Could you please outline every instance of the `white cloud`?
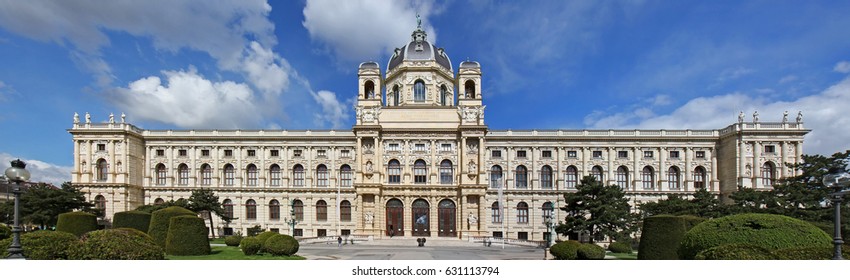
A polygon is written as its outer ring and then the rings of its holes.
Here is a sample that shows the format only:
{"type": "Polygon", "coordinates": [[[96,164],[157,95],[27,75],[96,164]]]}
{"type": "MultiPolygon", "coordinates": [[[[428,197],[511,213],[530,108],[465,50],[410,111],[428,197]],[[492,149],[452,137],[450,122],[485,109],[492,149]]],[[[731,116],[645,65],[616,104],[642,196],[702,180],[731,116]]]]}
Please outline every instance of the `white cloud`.
{"type": "Polygon", "coordinates": [[[351,100],[344,102],[340,102],[337,98],[335,93],[321,89],[318,93],[313,93],[314,100],[321,105],[322,110],[321,114],[317,113],[313,115],[320,126],[326,123],[330,123],[333,128],[341,128],[345,121],[349,116],[348,109],[353,100],[351,100]]]}
{"type": "MultiPolygon", "coordinates": [[[[20,159],[27,164],[26,168],[31,174],[30,182],[43,182],[50,183],[58,187],[64,182],[71,180],[71,175],[72,167],[68,166],[61,166],[37,160],[21,158],[20,159]]],[[[10,162],[19,158],[7,153],[0,153],[0,163],[3,167],[2,170],[4,170],[8,167],[10,162]]]]}
{"type": "Polygon", "coordinates": [[[110,99],[124,109],[132,120],[149,120],[174,124],[181,127],[204,128],[237,128],[247,126],[255,126],[260,122],[259,106],[250,87],[245,84],[237,83],[231,81],[215,82],[206,79],[197,73],[193,67],[186,71],[163,71],[162,75],[166,78],[165,84],[158,76],[151,76],[132,82],[125,88],[117,88],[111,92],[110,99]]]}
{"type": "Polygon", "coordinates": [[[804,126],[813,131],[806,136],[803,152],[811,154],[829,154],[850,149],[850,129],[850,114],[846,114],[846,108],[850,107],[850,76],[817,94],[790,101],[778,101],[752,96],[739,92],[716,96],[695,98],[668,114],[642,118],[636,114],[618,113],[610,114],[595,112],[585,117],[585,123],[595,128],[617,128],[676,129],[717,129],[725,127],[735,122],[739,111],[745,111],[747,121],[751,121],[753,111],[758,111],[762,122],[780,122],[784,111],[789,111],[789,121],[794,121],[797,111],[802,111],[804,115],[804,126]]]}
{"type": "Polygon", "coordinates": [[[789,75],[782,78],[777,82],[780,84],[784,84],[786,83],[795,81],[799,79],[800,78],[795,75],[789,75]]]}
{"type": "Polygon", "coordinates": [[[850,73],[850,62],[846,61],[840,61],[835,65],[833,69],[835,72],[844,73],[850,73]]]}
{"type": "Polygon", "coordinates": [[[728,68],[722,71],[717,79],[720,83],[721,82],[729,80],[734,80],[749,74],[756,72],[752,69],[746,68],[739,66],[735,68],[728,68]]]}
{"type": "Polygon", "coordinates": [[[331,49],[337,58],[343,61],[352,62],[377,59],[408,42],[412,32],[416,27],[416,17],[417,13],[421,16],[423,27],[426,31],[430,42],[436,42],[436,33],[428,23],[428,16],[439,12],[439,8],[431,1],[401,1],[355,0],[340,1],[326,0],[308,0],[303,11],[304,17],[303,25],[308,31],[312,39],[322,43],[331,49]]]}

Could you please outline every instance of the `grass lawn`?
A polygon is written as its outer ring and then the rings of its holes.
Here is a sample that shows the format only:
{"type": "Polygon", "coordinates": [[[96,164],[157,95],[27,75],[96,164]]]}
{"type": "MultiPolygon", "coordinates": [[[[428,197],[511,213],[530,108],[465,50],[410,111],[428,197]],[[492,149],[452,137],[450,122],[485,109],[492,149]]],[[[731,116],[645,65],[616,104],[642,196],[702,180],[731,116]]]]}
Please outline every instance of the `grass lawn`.
{"type": "Polygon", "coordinates": [[[636,252],[632,253],[615,253],[607,252],[606,255],[615,257],[616,259],[623,260],[637,260],[637,254],[636,252]]]}
{"type": "Polygon", "coordinates": [[[216,238],[214,239],[210,239],[210,244],[225,244],[224,238],[216,238]]]}
{"type": "Polygon", "coordinates": [[[266,254],[247,256],[237,247],[223,246],[213,246],[211,255],[193,256],[177,256],[167,255],[166,258],[170,260],[304,260],[305,258],[297,255],[289,257],[283,256],[278,257],[266,254]]]}

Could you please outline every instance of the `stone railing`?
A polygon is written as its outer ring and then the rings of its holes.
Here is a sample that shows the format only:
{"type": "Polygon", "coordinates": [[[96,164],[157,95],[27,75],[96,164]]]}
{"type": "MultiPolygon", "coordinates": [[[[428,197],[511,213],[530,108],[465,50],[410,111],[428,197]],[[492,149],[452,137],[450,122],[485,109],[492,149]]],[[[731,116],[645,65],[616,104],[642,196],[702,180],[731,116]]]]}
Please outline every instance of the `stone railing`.
{"type": "Polygon", "coordinates": [[[488,137],[576,137],[657,137],[661,136],[666,137],[715,137],[720,135],[719,130],[692,130],[687,130],[503,130],[491,131],[487,133],[488,137]]]}

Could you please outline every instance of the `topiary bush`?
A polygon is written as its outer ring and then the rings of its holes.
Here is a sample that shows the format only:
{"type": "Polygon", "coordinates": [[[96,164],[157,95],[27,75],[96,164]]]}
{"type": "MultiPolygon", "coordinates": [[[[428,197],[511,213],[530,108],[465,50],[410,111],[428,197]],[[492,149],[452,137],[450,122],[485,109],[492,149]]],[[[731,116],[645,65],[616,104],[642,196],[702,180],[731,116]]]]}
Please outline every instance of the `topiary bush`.
{"type": "Polygon", "coordinates": [[[608,250],[609,250],[613,253],[632,253],[632,247],[630,243],[631,242],[613,242],[608,246],[608,250]]]}
{"type": "MultiPolygon", "coordinates": [[[[785,248],[776,250],[772,252],[778,259],[785,260],[829,260],[833,258],[834,252],[834,247],[796,247],[792,248],[785,248]]],[[[844,259],[850,259],[850,246],[846,245],[842,245],[842,255],[844,259]]]]}
{"type": "Polygon", "coordinates": [[[71,233],[79,237],[90,231],[94,231],[98,228],[96,215],[84,212],[69,212],[65,213],[59,214],[56,226],[56,230],[71,233]]]}
{"type": "Polygon", "coordinates": [[[707,221],[696,226],[684,235],[677,253],[681,259],[694,259],[699,252],[716,246],[739,243],[748,244],[764,248],[771,251],[784,248],[803,247],[829,247],[832,240],[828,235],[815,226],[804,221],[781,215],[748,213],[728,216],[707,221]]]}
{"type": "Polygon", "coordinates": [[[82,237],[82,245],[74,253],[74,259],[91,260],[165,260],[165,255],[164,250],[154,242],[150,236],[141,231],[131,228],[119,228],[94,231],[88,233],[82,237]]]}
{"type": "Polygon", "coordinates": [[[149,226],[150,226],[151,214],[146,212],[138,211],[126,211],[115,213],[113,217],[113,228],[131,228],[139,230],[143,232],[148,232],[149,226]]]}
{"type": "Polygon", "coordinates": [[[299,248],[299,244],[297,240],[293,237],[288,235],[279,235],[281,234],[269,237],[263,244],[263,251],[270,254],[274,256],[292,256],[297,252],[299,248]]]}
{"type": "Polygon", "coordinates": [[[256,236],[260,242],[261,244],[265,244],[265,243],[268,239],[269,238],[275,236],[280,235],[279,233],[270,231],[265,231],[267,232],[263,232],[256,236]]]}
{"type": "Polygon", "coordinates": [[[173,206],[162,209],[153,212],[151,218],[150,225],[147,233],[154,241],[158,245],[164,249],[166,248],[166,244],[170,219],[177,216],[196,216],[196,213],[182,207],[177,206],[173,206]]]}
{"type": "MultiPolygon", "coordinates": [[[[73,259],[72,254],[81,244],[79,239],[73,234],[61,231],[40,230],[38,231],[26,233],[21,235],[20,240],[23,250],[23,254],[27,259],[34,260],[62,260],[73,259]]],[[[2,248],[2,256],[5,257],[8,249],[12,242],[12,238],[8,238],[0,241],[0,248],[2,248]]]]}
{"type": "Polygon", "coordinates": [[[605,249],[598,245],[590,243],[582,243],[577,249],[577,260],[600,260],[604,259],[605,255],[605,249]]]}
{"type": "Polygon", "coordinates": [[[2,223],[0,223],[0,240],[2,240],[8,238],[12,236],[11,228],[2,223]]]}
{"type": "Polygon", "coordinates": [[[569,240],[557,243],[550,248],[550,252],[556,260],[573,260],[577,259],[578,255],[577,251],[582,244],[578,242],[573,240],[569,240]]]}
{"type": "Polygon", "coordinates": [[[694,258],[698,260],[773,260],[778,259],[777,256],[765,248],[749,244],[728,244],[714,247],[699,252],[694,258]]]}
{"type": "Polygon", "coordinates": [[[179,256],[202,255],[208,255],[211,251],[208,236],[208,231],[205,225],[204,219],[194,216],[187,216],[178,216],[170,218],[170,223],[168,231],[165,250],[167,254],[179,256]]]}
{"type": "Polygon", "coordinates": [[[227,236],[224,241],[227,246],[230,246],[235,247],[239,246],[243,238],[241,235],[233,235],[231,236],[227,236]]]}
{"type": "Polygon", "coordinates": [[[682,238],[689,229],[700,222],[704,221],[704,219],[693,216],[656,215],[644,219],[641,234],[638,253],[638,259],[645,260],[678,260],[677,249],[682,238]]]}
{"type": "Polygon", "coordinates": [[[246,256],[255,255],[259,252],[263,245],[256,237],[246,237],[241,240],[240,246],[243,252],[246,256]]]}

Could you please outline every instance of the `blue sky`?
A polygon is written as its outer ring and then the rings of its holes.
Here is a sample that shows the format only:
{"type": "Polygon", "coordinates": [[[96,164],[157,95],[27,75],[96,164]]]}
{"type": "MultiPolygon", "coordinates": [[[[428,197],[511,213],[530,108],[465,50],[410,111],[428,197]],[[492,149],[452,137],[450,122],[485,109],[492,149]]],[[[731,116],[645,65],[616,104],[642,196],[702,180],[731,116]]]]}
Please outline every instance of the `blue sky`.
{"type": "Polygon", "coordinates": [[[758,109],[762,121],[781,121],[783,111],[803,112],[805,125],[814,131],[806,137],[804,153],[830,154],[850,148],[850,39],[850,1],[537,1],[288,1],[132,1],[0,1],[0,161],[22,158],[31,163],[34,179],[52,182],[68,181],[73,147],[68,132],[74,112],[91,114],[93,122],[106,121],[109,114],[127,113],[127,121],[146,129],[234,128],[253,129],[350,129],[353,122],[352,106],[357,88],[356,67],[361,61],[376,60],[384,68],[391,50],[408,42],[419,14],[432,42],[446,50],[455,66],[465,59],[480,61],[484,73],[483,94],[490,129],[600,129],[617,128],[718,129],[736,121],[739,110],[750,116],[758,109]]]}

